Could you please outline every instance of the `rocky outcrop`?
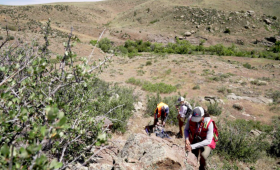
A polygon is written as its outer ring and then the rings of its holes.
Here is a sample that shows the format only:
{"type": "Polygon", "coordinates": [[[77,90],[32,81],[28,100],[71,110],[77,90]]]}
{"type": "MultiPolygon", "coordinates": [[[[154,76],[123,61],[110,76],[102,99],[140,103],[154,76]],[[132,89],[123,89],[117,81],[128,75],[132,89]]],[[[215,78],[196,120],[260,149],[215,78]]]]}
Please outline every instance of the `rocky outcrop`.
{"type": "Polygon", "coordinates": [[[131,159],[137,164],[141,165],[142,169],[148,169],[154,167],[158,167],[156,168],[163,170],[174,169],[178,170],[183,169],[185,170],[188,166],[189,169],[196,169],[191,167],[197,167],[197,163],[195,160],[195,156],[190,152],[186,158],[184,148],[177,145],[169,141],[154,136],[150,137],[146,135],[140,134],[132,134],[127,141],[123,149],[120,153],[120,157],[125,160],[129,163],[131,159]]]}
{"type": "Polygon", "coordinates": [[[268,104],[273,103],[273,100],[268,98],[262,97],[264,96],[255,97],[241,96],[237,96],[233,93],[229,93],[231,94],[227,95],[227,99],[232,100],[246,100],[250,101],[254,103],[261,103],[268,104]]]}
{"type": "Polygon", "coordinates": [[[204,98],[205,100],[210,102],[210,104],[219,103],[224,104],[223,100],[218,97],[214,96],[205,96],[204,98]]]}
{"type": "Polygon", "coordinates": [[[101,148],[96,148],[91,152],[97,153],[94,163],[90,163],[88,167],[83,166],[79,164],[70,168],[69,170],[76,168],[87,170],[112,170],[110,169],[119,170],[139,170],[146,169],[175,170],[194,170],[198,169],[197,159],[194,154],[190,153],[186,154],[184,148],[175,144],[171,141],[166,140],[155,136],[149,136],[142,134],[133,134],[129,136],[129,137],[124,146],[120,152],[117,147],[109,147],[100,151],[98,150],[101,148]]]}

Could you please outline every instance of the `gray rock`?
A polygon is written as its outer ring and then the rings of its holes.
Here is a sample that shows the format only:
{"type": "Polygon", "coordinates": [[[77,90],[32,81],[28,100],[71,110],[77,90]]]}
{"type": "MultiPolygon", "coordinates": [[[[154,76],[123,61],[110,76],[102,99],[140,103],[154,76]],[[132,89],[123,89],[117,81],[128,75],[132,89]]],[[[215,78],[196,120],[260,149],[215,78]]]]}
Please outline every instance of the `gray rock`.
{"type": "Polygon", "coordinates": [[[255,136],[257,136],[255,137],[259,136],[262,132],[256,129],[255,130],[251,130],[250,133],[255,136]]]}
{"type": "Polygon", "coordinates": [[[124,147],[118,156],[121,158],[128,161],[130,159],[139,161],[140,162],[136,165],[141,166],[140,169],[147,169],[151,167],[155,167],[155,166],[159,169],[169,169],[184,170],[188,167],[186,165],[193,167],[198,167],[197,163],[196,158],[192,153],[189,153],[187,157],[187,162],[185,153],[184,148],[177,145],[167,140],[154,136],[149,137],[149,136],[142,134],[133,134],[129,136],[129,137],[124,147]]]}
{"type": "Polygon", "coordinates": [[[240,111],[241,110],[245,109],[244,108],[240,103],[235,103],[234,105],[233,103],[233,108],[234,108],[240,111]]]}
{"type": "Polygon", "coordinates": [[[109,120],[109,118],[105,116],[98,116],[94,119],[97,121],[104,121],[104,125],[103,126],[104,128],[108,127],[110,130],[112,128],[113,124],[111,120],[109,120]]]}
{"type": "Polygon", "coordinates": [[[269,25],[272,23],[269,19],[264,19],[264,22],[269,25]]]}
{"type": "Polygon", "coordinates": [[[188,31],[183,34],[186,36],[191,36],[192,34],[192,33],[188,31]]]}
{"type": "Polygon", "coordinates": [[[133,104],[134,105],[134,109],[137,111],[141,110],[142,108],[143,110],[143,106],[142,102],[138,102],[133,104]]]}

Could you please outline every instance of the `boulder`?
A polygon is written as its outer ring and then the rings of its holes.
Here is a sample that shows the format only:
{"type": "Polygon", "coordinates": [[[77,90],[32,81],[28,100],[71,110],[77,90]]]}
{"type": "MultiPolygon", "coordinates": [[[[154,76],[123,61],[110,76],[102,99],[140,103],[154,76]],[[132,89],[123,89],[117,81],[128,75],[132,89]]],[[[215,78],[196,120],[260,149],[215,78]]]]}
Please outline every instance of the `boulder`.
{"type": "Polygon", "coordinates": [[[129,137],[125,145],[119,155],[119,157],[127,162],[127,163],[134,162],[134,166],[136,165],[142,169],[152,169],[153,167],[157,167],[157,169],[165,170],[174,169],[178,170],[193,169],[197,169],[198,164],[197,163],[196,158],[191,152],[186,156],[184,148],[177,145],[167,140],[153,136],[150,137],[146,135],[142,134],[133,134],[129,136],[129,137]]]}
{"type": "Polygon", "coordinates": [[[192,33],[188,31],[183,34],[186,36],[191,36],[192,34],[192,33]]]}
{"type": "Polygon", "coordinates": [[[262,132],[256,129],[255,130],[251,130],[250,132],[252,135],[257,137],[258,136],[262,133],[262,132]]]}
{"type": "Polygon", "coordinates": [[[137,111],[141,110],[142,108],[143,110],[143,106],[142,102],[137,102],[132,105],[134,105],[134,109],[137,111]]]}
{"type": "Polygon", "coordinates": [[[272,23],[269,19],[264,19],[264,22],[269,25],[272,23]]]}
{"type": "Polygon", "coordinates": [[[220,97],[212,96],[205,96],[204,98],[205,100],[210,102],[210,104],[219,103],[224,104],[223,100],[221,99],[218,98],[220,97]]]}
{"type": "Polygon", "coordinates": [[[113,125],[113,124],[111,120],[110,121],[108,117],[104,116],[98,116],[94,119],[97,121],[104,121],[104,125],[103,126],[105,129],[107,126],[110,130],[111,128],[113,125]]]}
{"type": "Polygon", "coordinates": [[[233,103],[233,108],[234,108],[240,111],[241,110],[245,109],[244,108],[240,103],[235,103],[234,105],[233,103]]]}

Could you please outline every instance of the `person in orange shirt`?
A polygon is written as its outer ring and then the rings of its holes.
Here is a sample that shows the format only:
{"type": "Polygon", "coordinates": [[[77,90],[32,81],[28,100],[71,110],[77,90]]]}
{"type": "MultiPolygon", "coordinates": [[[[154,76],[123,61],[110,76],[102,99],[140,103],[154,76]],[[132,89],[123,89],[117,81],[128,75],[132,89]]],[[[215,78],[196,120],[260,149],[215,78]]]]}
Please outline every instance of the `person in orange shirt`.
{"type": "Polygon", "coordinates": [[[169,106],[166,104],[162,102],[158,104],[156,110],[155,108],[154,117],[154,126],[157,125],[161,124],[159,122],[159,118],[161,118],[161,122],[164,127],[169,113],[169,106]]]}

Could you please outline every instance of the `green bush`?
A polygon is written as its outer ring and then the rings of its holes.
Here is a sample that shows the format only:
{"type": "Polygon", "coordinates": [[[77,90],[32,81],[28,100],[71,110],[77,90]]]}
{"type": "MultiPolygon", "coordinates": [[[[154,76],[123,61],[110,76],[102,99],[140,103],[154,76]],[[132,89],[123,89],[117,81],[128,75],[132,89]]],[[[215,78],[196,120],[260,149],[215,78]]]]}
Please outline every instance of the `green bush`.
{"type": "Polygon", "coordinates": [[[97,44],[97,40],[91,40],[90,43],[91,45],[95,46],[97,44]]]}
{"type": "Polygon", "coordinates": [[[280,101],[280,91],[277,90],[273,92],[270,94],[270,97],[274,100],[272,101],[276,103],[280,101]]]}
{"type": "MultiPolygon", "coordinates": [[[[96,145],[100,145],[106,142],[107,136],[103,127],[103,121],[97,121],[96,116],[106,116],[114,122],[113,131],[125,132],[127,120],[130,116],[133,109],[133,103],[136,99],[132,90],[115,85],[111,85],[97,78],[95,74],[90,73],[84,69],[88,67],[92,68],[95,65],[87,65],[86,61],[82,60],[72,65],[71,61],[75,59],[72,52],[68,49],[62,56],[58,56],[56,62],[65,63],[65,69],[61,69],[56,67],[48,52],[48,42],[46,38],[45,44],[39,46],[41,50],[36,54],[32,52],[38,48],[31,44],[20,44],[15,48],[7,49],[9,48],[0,49],[0,56],[4,56],[8,59],[0,63],[0,96],[0,105],[5,107],[0,107],[0,165],[1,169],[31,169],[58,169],[70,163],[87,163],[84,161],[92,157],[90,150],[96,145]],[[3,80],[2,77],[8,77],[14,75],[9,81],[3,80]],[[14,74],[21,68],[18,74],[14,74]],[[25,68],[21,66],[27,65],[25,68]]],[[[47,33],[43,36],[48,37],[51,29],[49,20],[44,31],[47,33]]]]}
{"type": "Polygon", "coordinates": [[[222,112],[222,108],[220,107],[219,106],[217,102],[216,102],[213,104],[211,103],[207,105],[207,111],[208,111],[210,115],[219,116],[222,112]]]}
{"type": "Polygon", "coordinates": [[[266,150],[269,145],[265,140],[266,136],[263,132],[259,137],[251,137],[250,135],[250,131],[255,127],[252,127],[252,123],[249,123],[245,120],[239,120],[233,121],[225,120],[224,124],[218,123],[219,133],[219,140],[216,147],[215,151],[222,157],[227,159],[228,160],[237,160],[245,162],[250,162],[254,163],[255,162],[260,158],[262,157],[262,152],[266,150]]]}
{"type": "Polygon", "coordinates": [[[7,29],[13,31],[17,31],[17,30],[16,26],[11,25],[7,25],[7,29]]]}
{"type": "Polygon", "coordinates": [[[10,34],[7,38],[8,41],[16,39],[13,37],[15,36],[10,36],[10,34]]]}
{"type": "Polygon", "coordinates": [[[244,66],[242,67],[244,67],[248,69],[252,69],[252,68],[251,64],[247,63],[246,63],[242,65],[244,66]]]}
{"type": "Polygon", "coordinates": [[[146,66],[152,65],[152,62],[151,61],[147,61],[146,64],[146,66]]]}
{"type": "Polygon", "coordinates": [[[280,116],[276,117],[275,118],[274,123],[275,129],[274,133],[272,135],[273,139],[269,149],[268,152],[269,154],[273,156],[280,157],[280,124],[279,126],[280,122],[280,116]]]}
{"type": "Polygon", "coordinates": [[[226,28],[224,32],[225,33],[226,33],[230,34],[231,32],[229,28],[226,28]]]}
{"type": "Polygon", "coordinates": [[[151,20],[150,24],[153,24],[159,21],[159,19],[156,19],[152,21],[151,20]]]}
{"type": "Polygon", "coordinates": [[[280,41],[276,41],[274,47],[273,45],[272,51],[275,53],[279,53],[280,51],[280,41]]]}
{"type": "Polygon", "coordinates": [[[112,47],[112,43],[111,42],[108,38],[105,38],[101,39],[98,43],[99,48],[101,48],[101,50],[107,53],[108,51],[109,53],[109,51],[112,47]]]}

